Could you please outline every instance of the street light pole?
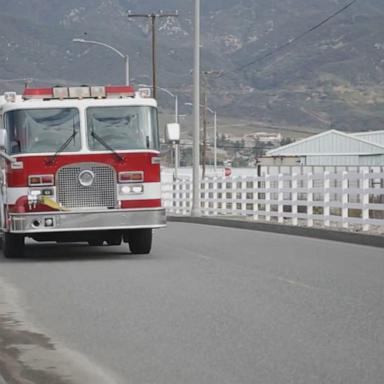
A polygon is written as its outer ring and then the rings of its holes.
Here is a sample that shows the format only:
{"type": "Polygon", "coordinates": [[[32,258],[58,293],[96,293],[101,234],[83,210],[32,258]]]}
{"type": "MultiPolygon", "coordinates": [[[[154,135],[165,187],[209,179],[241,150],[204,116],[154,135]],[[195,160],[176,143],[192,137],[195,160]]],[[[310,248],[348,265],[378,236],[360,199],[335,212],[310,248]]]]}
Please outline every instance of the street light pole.
{"type": "Polygon", "coordinates": [[[211,112],[213,114],[214,120],[214,134],[213,132],[214,138],[214,170],[216,173],[217,169],[217,112],[214,110],[207,106],[207,110],[211,112]]]}
{"type": "Polygon", "coordinates": [[[81,39],[79,38],[75,38],[71,41],[79,43],[91,44],[95,45],[102,46],[111,50],[118,54],[118,55],[124,59],[125,67],[125,83],[126,85],[130,85],[130,69],[129,56],[122,53],[122,52],[115,48],[105,43],[97,41],[81,39]]]}
{"type": "MultiPolygon", "coordinates": [[[[176,143],[175,146],[175,178],[177,181],[178,177],[178,170],[180,166],[180,148],[179,143],[176,143]]],[[[175,95],[175,122],[177,125],[179,120],[178,115],[178,97],[179,96],[175,95]]]]}
{"type": "Polygon", "coordinates": [[[194,119],[193,142],[193,182],[192,205],[191,215],[196,217],[200,215],[200,137],[200,0],[194,0],[194,62],[193,77],[194,81],[193,94],[193,113],[194,119]]]}
{"type": "Polygon", "coordinates": [[[156,49],[156,15],[153,14],[149,17],[151,17],[151,21],[152,39],[152,69],[153,89],[153,96],[156,100],[157,74],[157,70],[156,49]]]}
{"type": "Polygon", "coordinates": [[[179,96],[175,95],[175,123],[178,123],[179,119],[178,118],[178,97],[179,96]]]}
{"type": "Polygon", "coordinates": [[[214,168],[215,174],[217,171],[217,114],[215,110],[214,112],[214,168]]]}
{"type": "Polygon", "coordinates": [[[125,84],[129,86],[130,84],[130,67],[129,56],[127,55],[126,54],[124,59],[125,61],[125,84]]]}

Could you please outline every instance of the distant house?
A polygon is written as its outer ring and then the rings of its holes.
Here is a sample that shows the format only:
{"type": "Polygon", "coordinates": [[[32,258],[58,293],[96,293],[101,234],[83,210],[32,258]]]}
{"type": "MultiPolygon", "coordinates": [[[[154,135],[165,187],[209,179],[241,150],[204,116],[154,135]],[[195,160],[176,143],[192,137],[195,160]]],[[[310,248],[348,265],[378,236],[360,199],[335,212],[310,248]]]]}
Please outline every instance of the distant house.
{"type": "Polygon", "coordinates": [[[349,134],[335,130],[330,130],[317,135],[268,151],[265,157],[259,160],[262,166],[272,166],[331,167],[341,167],[345,169],[351,167],[384,167],[384,131],[361,132],[357,133],[349,134]]]}
{"type": "Polygon", "coordinates": [[[278,144],[282,141],[282,137],[281,133],[277,133],[259,132],[254,132],[256,133],[252,133],[245,136],[245,140],[247,139],[251,139],[254,141],[258,141],[264,143],[269,143],[278,144]]]}

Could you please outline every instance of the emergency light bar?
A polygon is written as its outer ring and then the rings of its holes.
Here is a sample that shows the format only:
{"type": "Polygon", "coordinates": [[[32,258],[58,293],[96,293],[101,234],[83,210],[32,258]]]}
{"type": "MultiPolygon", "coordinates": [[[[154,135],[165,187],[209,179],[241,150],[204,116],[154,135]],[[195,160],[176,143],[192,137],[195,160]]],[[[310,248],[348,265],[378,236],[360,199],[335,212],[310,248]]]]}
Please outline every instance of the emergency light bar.
{"type": "Polygon", "coordinates": [[[106,86],[105,89],[107,96],[112,97],[134,97],[135,95],[135,91],[133,87],[129,86],[106,86]]]}
{"type": "Polygon", "coordinates": [[[69,94],[69,98],[90,98],[90,88],[88,87],[70,87],[68,88],[69,94]]]}
{"type": "Polygon", "coordinates": [[[23,95],[23,99],[27,100],[30,99],[45,99],[43,100],[52,99],[72,99],[95,98],[114,98],[135,97],[135,91],[133,87],[129,86],[83,86],[81,87],[62,87],[40,88],[25,88],[23,95]]]}
{"type": "Polygon", "coordinates": [[[53,88],[26,88],[23,93],[23,99],[40,99],[53,98],[53,88]]]}

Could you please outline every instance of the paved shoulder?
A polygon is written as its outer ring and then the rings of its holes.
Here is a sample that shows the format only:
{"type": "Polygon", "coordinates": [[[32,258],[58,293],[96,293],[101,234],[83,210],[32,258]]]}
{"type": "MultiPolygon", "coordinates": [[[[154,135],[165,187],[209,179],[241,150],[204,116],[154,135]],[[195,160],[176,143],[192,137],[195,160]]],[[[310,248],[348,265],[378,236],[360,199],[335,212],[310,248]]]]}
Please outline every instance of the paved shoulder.
{"type": "Polygon", "coordinates": [[[52,339],[43,331],[37,328],[27,318],[19,303],[17,290],[0,280],[0,306],[1,310],[0,321],[0,384],[15,383],[29,383],[39,384],[44,383],[67,384],[81,384],[85,383],[106,384],[113,384],[116,382],[96,365],[92,363],[83,355],[67,348],[57,341],[52,339]]]}

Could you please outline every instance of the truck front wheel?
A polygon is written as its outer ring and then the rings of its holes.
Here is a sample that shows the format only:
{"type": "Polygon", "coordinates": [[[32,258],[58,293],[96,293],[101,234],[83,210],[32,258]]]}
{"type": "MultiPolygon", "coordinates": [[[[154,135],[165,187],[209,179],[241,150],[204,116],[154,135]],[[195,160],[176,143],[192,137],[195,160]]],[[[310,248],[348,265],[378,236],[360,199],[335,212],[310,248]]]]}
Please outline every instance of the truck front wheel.
{"type": "Polygon", "coordinates": [[[152,244],[152,229],[137,229],[129,231],[129,241],[128,239],[130,249],[133,254],[146,254],[150,253],[152,244]]]}
{"type": "Polygon", "coordinates": [[[4,233],[3,244],[3,253],[6,258],[19,258],[23,256],[24,250],[24,235],[9,233],[4,233]]]}

